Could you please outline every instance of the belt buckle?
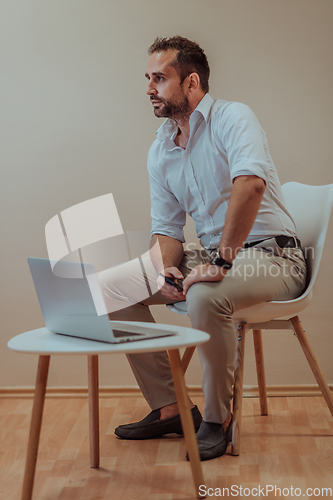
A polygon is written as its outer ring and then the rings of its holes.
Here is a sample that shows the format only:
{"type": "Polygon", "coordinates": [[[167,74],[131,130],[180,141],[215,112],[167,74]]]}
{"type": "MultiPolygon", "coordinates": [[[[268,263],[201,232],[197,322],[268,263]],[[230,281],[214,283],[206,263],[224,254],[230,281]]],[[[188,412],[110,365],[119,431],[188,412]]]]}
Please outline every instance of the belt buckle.
{"type": "Polygon", "coordinates": [[[276,237],[275,238],[275,239],[277,243],[280,248],[297,248],[297,246],[296,237],[292,236],[289,237],[284,235],[280,235],[276,237]],[[293,246],[292,244],[293,242],[293,246]]]}

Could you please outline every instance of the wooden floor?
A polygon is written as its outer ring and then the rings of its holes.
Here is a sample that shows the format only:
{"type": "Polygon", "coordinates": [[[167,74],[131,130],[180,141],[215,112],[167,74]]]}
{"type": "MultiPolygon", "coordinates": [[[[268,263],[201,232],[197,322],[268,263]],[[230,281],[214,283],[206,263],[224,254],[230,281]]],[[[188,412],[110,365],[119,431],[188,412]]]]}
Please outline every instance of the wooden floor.
{"type": "MultiPolygon", "coordinates": [[[[142,397],[102,398],[100,402],[101,442],[101,468],[89,469],[88,399],[46,399],[34,490],[34,500],[175,500],[195,498],[189,464],[185,459],[185,446],[182,438],[172,436],[150,441],[128,441],[117,439],[113,433],[115,427],[119,424],[143,418],[149,409],[142,397]]],[[[229,449],[226,456],[203,463],[206,490],[211,487],[217,495],[212,497],[213,490],[209,490],[210,498],[222,497],[222,488],[229,488],[229,497],[242,497],[254,498],[258,496],[258,490],[249,491],[244,488],[281,488],[273,491],[262,490],[260,496],[267,498],[315,498],[330,498],[330,493],[321,492],[322,488],[333,488],[333,420],[322,398],[318,397],[269,398],[269,416],[261,417],[258,399],[244,399],[241,439],[241,456],[231,457],[229,449]],[[306,488],[313,488],[313,496],[306,494],[306,488]]],[[[19,500],[25,459],[32,399],[0,399],[0,500],[19,500]]],[[[204,397],[195,397],[194,401],[202,410],[204,397]]]]}

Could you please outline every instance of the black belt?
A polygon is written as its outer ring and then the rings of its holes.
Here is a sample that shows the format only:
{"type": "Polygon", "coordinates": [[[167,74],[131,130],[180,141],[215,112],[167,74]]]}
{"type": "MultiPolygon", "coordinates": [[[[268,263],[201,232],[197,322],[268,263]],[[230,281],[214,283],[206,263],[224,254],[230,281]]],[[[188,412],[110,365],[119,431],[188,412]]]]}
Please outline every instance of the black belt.
{"type": "MultiPolygon", "coordinates": [[[[298,238],[290,237],[284,235],[280,235],[275,237],[274,238],[280,248],[302,248],[301,243],[301,242],[298,238]]],[[[273,238],[266,238],[268,239],[258,240],[253,242],[245,243],[243,247],[244,248],[249,248],[257,245],[267,240],[271,239],[273,238]]]]}

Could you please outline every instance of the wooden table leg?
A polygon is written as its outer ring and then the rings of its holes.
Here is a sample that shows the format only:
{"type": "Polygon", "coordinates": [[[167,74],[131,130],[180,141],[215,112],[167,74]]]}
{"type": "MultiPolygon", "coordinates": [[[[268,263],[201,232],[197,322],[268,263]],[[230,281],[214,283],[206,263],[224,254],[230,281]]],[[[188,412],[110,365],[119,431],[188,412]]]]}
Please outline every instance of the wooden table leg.
{"type": "Polygon", "coordinates": [[[21,500],[31,500],[32,496],[34,481],[39,442],[42,420],[48,373],[50,358],[50,356],[39,356],[39,360],[36,381],[30,429],[27,454],[26,459],[24,476],[21,500]]]}
{"type": "Polygon", "coordinates": [[[232,436],[232,455],[238,456],[240,452],[240,434],[242,411],[243,383],[244,360],[245,338],[245,327],[244,323],[239,323],[237,329],[237,345],[234,380],[234,390],[233,413],[232,436]]]}
{"type": "Polygon", "coordinates": [[[98,355],[88,355],[88,388],[89,410],[89,426],[90,448],[90,464],[91,468],[98,468],[100,464],[99,435],[99,385],[98,362],[98,355]]]}
{"type": "Polygon", "coordinates": [[[197,496],[197,498],[204,498],[204,496],[199,494],[199,486],[205,484],[204,481],[201,464],[192,415],[190,406],[190,402],[188,397],[184,379],[183,371],[180,358],[179,349],[169,350],[168,352],[173,379],[179,408],[181,421],[188,453],[194,483],[197,496]]]}

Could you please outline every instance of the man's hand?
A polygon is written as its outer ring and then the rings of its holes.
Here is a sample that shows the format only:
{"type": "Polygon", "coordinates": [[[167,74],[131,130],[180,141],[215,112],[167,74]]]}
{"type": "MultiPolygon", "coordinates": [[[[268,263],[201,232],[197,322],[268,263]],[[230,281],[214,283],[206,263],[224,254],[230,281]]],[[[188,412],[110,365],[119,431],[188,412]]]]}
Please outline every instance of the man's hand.
{"type": "Polygon", "coordinates": [[[212,265],[208,263],[207,264],[199,265],[192,269],[190,273],[184,281],[183,286],[183,290],[185,297],[188,290],[194,283],[200,282],[217,281],[221,281],[224,277],[227,271],[227,270],[216,265],[212,265]]]}
{"type": "MultiPolygon", "coordinates": [[[[162,294],[166,297],[175,301],[181,301],[185,300],[184,292],[178,291],[176,287],[166,283],[163,277],[159,275],[157,282],[159,288],[162,294]]],[[[162,273],[167,277],[182,279],[184,279],[184,277],[180,271],[177,267],[171,267],[164,269],[162,273]]]]}

